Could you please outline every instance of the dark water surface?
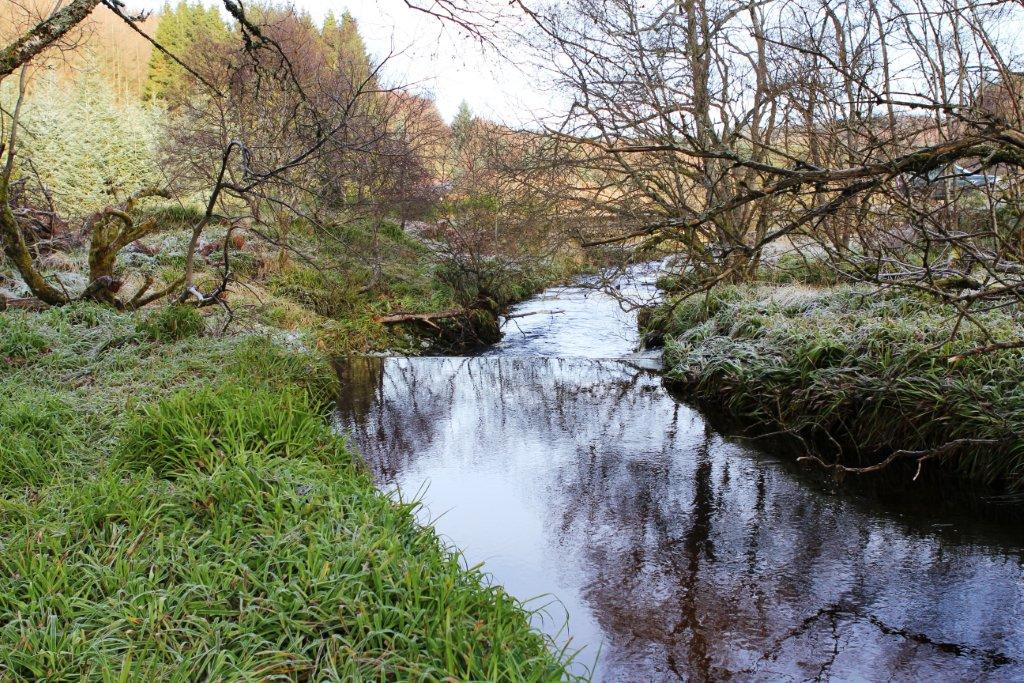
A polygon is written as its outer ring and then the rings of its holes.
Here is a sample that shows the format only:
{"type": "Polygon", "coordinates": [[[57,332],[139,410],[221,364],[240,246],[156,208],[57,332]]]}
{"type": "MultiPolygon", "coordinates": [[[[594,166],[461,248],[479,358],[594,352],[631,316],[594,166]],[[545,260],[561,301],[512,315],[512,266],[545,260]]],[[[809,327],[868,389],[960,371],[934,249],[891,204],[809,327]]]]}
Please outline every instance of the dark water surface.
{"type": "Polygon", "coordinates": [[[615,681],[698,680],[1024,680],[1024,534],[1014,525],[984,522],[944,510],[939,514],[913,514],[830,491],[796,469],[785,454],[773,454],[715,432],[699,411],[673,398],[663,387],[655,358],[636,353],[635,319],[605,295],[578,288],[558,288],[520,306],[515,312],[560,310],[564,313],[527,316],[508,322],[505,340],[482,356],[455,358],[353,358],[344,366],[348,385],[338,416],[385,488],[424,499],[423,516],[472,563],[479,563],[513,594],[547,610],[536,624],[580,652],[580,666],[594,667],[595,679],[615,681]]]}

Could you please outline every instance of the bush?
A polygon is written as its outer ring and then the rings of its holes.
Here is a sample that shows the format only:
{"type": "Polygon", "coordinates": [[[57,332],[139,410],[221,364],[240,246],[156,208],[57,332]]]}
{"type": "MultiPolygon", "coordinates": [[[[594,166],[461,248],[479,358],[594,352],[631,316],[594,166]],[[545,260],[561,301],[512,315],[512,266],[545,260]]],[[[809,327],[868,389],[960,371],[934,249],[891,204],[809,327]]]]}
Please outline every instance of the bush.
{"type": "Polygon", "coordinates": [[[172,304],[161,308],[149,315],[139,323],[139,329],[142,334],[151,340],[161,342],[171,342],[202,335],[205,331],[205,323],[200,313],[194,307],[178,304],[172,304]]]}

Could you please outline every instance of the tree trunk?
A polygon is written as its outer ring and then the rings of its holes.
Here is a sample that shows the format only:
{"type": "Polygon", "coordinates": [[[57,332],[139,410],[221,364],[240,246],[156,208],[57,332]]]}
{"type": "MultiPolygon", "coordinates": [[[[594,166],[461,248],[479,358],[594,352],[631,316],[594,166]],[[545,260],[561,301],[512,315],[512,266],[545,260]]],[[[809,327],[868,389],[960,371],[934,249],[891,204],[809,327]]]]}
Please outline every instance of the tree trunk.
{"type": "Polygon", "coordinates": [[[68,297],[61,291],[49,284],[35,266],[33,258],[23,234],[9,205],[8,186],[6,179],[0,177],[0,237],[5,255],[10,259],[29,288],[41,301],[51,305],[62,305],[68,302],[68,297]]]}
{"type": "Polygon", "coordinates": [[[14,41],[0,50],[0,80],[12,73],[62,37],[87,17],[102,0],[73,0],[70,4],[56,12],[14,41]]]}

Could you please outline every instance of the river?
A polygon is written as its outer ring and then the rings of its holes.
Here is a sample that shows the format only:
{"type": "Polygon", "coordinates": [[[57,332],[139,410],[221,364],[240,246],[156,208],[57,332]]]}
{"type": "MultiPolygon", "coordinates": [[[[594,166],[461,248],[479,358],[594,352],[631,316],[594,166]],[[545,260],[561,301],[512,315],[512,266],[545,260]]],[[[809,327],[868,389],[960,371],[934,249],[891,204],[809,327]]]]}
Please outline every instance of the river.
{"type": "MultiPolygon", "coordinates": [[[[471,564],[482,562],[495,581],[539,611],[534,623],[576,654],[577,669],[607,681],[714,680],[1024,680],[1024,536],[1017,525],[984,520],[940,506],[899,507],[840,491],[793,465],[791,454],[767,450],[714,429],[699,409],[673,396],[662,384],[656,354],[637,352],[636,316],[622,309],[615,298],[586,287],[553,288],[514,309],[501,342],[478,356],[433,358],[358,358],[343,364],[347,386],[337,412],[340,424],[366,458],[381,486],[397,495],[424,501],[420,514],[471,564]]],[[[643,295],[649,284],[622,281],[643,295]]]]}

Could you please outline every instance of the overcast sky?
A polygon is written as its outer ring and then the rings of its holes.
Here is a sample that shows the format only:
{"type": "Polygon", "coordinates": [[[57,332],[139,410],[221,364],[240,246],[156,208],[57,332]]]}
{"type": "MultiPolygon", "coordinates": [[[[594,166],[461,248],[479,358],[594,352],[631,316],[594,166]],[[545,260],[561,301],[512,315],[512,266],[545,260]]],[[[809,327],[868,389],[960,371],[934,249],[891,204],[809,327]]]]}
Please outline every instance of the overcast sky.
{"type": "MultiPolygon", "coordinates": [[[[338,15],[347,10],[356,18],[371,55],[379,60],[393,52],[399,53],[387,64],[386,75],[393,84],[412,84],[414,90],[432,94],[443,116],[450,121],[461,101],[465,100],[474,112],[489,119],[513,125],[525,125],[549,109],[547,96],[525,69],[518,68],[456,27],[444,24],[436,18],[407,8],[402,0],[294,0],[295,7],[308,11],[320,23],[329,10],[338,15]]],[[[159,9],[165,0],[128,0],[128,6],[146,9],[159,9]]]]}

